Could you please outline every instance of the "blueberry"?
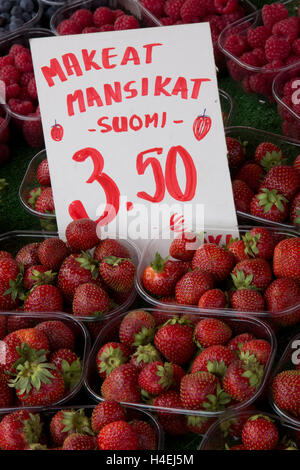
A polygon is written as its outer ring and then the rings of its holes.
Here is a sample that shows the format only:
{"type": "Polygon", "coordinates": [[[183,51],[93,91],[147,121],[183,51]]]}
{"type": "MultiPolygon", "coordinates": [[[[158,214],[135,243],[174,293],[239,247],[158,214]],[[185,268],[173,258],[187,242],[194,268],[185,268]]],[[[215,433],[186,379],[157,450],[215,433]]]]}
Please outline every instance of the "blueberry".
{"type": "Polygon", "coordinates": [[[3,12],[9,12],[11,8],[11,2],[7,0],[5,0],[1,2],[0,7],[0,11],[3,12]]]}
{"type": "Polygon", "coordinates": [[[16,17],[21,17],[23,12],[22,8],[19,6],[14,6],[11,11],[11,14],[16,17]]]}
{"type": "Polygon", "coordinates": [[[24,10],[28,12],[30,12],[34,10],[34,5],[32,1],[33,0],[21,0],[20,3],[20,7],[24,10]]]}
{"type": "Polygon", "coordinates": [[[22,17],[23,21],[26,22],[30,21],[31,17],[31,14],[27,12],[23,12],[22,17]]]}

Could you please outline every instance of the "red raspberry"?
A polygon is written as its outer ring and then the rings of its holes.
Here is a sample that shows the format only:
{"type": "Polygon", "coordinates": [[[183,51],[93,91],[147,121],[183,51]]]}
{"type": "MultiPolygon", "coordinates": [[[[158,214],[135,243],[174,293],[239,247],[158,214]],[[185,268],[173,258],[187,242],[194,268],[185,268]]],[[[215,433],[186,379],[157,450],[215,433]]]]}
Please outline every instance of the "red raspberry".
{"type": "Polygon", "coordinates": [[[299,32],[299,19],[296,17],[292,16],[292,17],[287,18],[275,24],[274,25],[272,29],[272,34],[285,39],[292,45],[293,41],[297,39],[299,32]]]}
{"type": "Polygon", "coordinates": [[[224,29],[225,25],[225,23],[223,17],[216,15],[211,15],[204,18],[204,19],[210,23],[210,27],[213,35],[214,34],[219,35],[220,32],[224,29]]]}
{"type": "Polygon", "coordinates": [[[233,79],[237,81],[242,81],[247,74],[248,72],[236,62],[234,60],[230,60],[227,65],[228,67],[228,69],[233,79]]]}
{"type": "Polygon", "coordinates": [[[240,61],[248,65],[255,67],[259,67],[259,65],[260,65],[257,57],[252,53],[254,52],[246,52],[240,57],[240,61]]]}
{"type": "Polygon", "coordinates": [[[267,81],[264,73],[254,73],[256,74],[252,74],[249,78],[249,85],[252,91],[253,92],[258,93],[263,95],[267,95],[269,94],[268,81],[267,81]]]}
{"type": "Polygon", "coordinates": [[[18,97],[18,96],[20,93],[21,88],[20,87],[17,83],[13,83],[15,84],[7,85],[6,88],[6,100],[8,101],[9,99],[18,97]]]}
{"type": "Polygon", "coordinates": [[[43,133],[41,121],[35,114],[31,114],[28,116],[36,118],[33,120],[28,120],[24,121],[23,126],[23,135],[26,141],[30,147],[34,148],[38,148],[42,146],[44,141],[43,137],[43,133]]]}
{"type": "Polygon", "coordinates": [[[32,100],[31,96],[30,96],[28,91],[28,87],[21,87],[18,96],[19,99],[25,101],[30,101],[32,100]]]}
{"type": "Polygon", "coordinates": [[[113,12],[110,8],[106,7],[100,7],[95,10],[93,17],[94,24],[99,27],[108,24],[113,24],[115,20],[115,18],[113,12]]]}
{"type": "Polygon", "coordinates": [[[114,16],[115,21],[119,16],[125,15],[125,12],[124,11],[120,9],[117,9],[112,11],[114,16]]]}
{"type": "Polygon", "coordinates": [[[247,50],[247,40],[242,36],[237,34],[233,34],[233,35],[228,36],[224,43],[224,48],[229,52],[235,56],[239,57],[240,56],[247,50]]]}
{"type": "Polygon", "coordinates": [[[99,32],[113,31],[114,30],[114,26],[110,24],[105,24],[107,25],[104,25],[99,28],[99,32]]]}
{"type": "Polygon", "coordinates": [[[88,26],[90,27],[85,27],[82,31],[81,33],[84,34],[99,32],[99,28],[98,28],[94,26],[88,26]]]}
{"type": "Polygon", "coordinates": [[[250,86],[250,76],[246,75],[248,76],[244,77],[241,83],[242,85],[242,87],[246,93],[251,94],[252,92],[252,90],[250,86]]]}
{"type": "Polygon", "coordinates": [[[88,27],[93,25],[93,14],[90,10],[83,8],[84,9],[79,9],[77,10],[71,15],[70,20],[75,22],[78,26],[82,32],[82,28],[88,27]]]}
{"type": "Polygon", "coordinates": [[[253,48],[257,48],[264,47],[266,42],[266,41],[270,35],[270,33],[268,29],[264,26],[259,26],[257,27],[252,29],[252,28],[249,29],[247,34],[247,38],[249,45],[253,48]]]}
{"type": "Polygon", "coordinates": [[[0,69],[0,80],[3,80],[6,85],[8,85],[19,82],[18,81],[20,76],[20,72],[19,71],[15,66],[11,65],[6,65],[0,69]]]}
{"type": "Polygon", "coordinates": [[[22,73],[19,81],[19,85],[22,87],[27,87],[30,81],[34,76],[34,73],[32,72],[26,72],[22,73]]]}
{"type": "Polygon", "coordinates": [[[222,15],[222,17],[224,21],[226,26],[244,17],[245,15],[245,11],[242,6],[238,6],[238,8],[234,11],[231,13],[224,15],[222,15]]]}
{"type": "Polygon", "coordinates": [[[157,17],[161,17],[163,15],[164,7],[164,0],[141,0],[142,5],[155,16],[157,17]]]}
{"type": "Polygon", "coordinates": [[[28,84],[28,85],[27,89],[29,94],[32,98],[37,100],[38,98],[38,96],[37,91],[35,78],[33,77],[28,84]]]}
{"type": "Polygon", "coordinates": [[[289,56],[285,61],[285,65],[288,66],[299,63],[299,56],[295,55],[289,55],[289,56]]]}
{"type": "Polygon", "coordinates": [[[233,12],[237,9],[238,5],[238,0],[215,0],[214,4],[217,12],[222,15],[229,14],[233,12]]]}
{"type": "Polygon", "coordinates": [[[271,30],[274,24],[288,17],[288,11],[284,5],[280,3],[275,3],[268,5],[264,5],[262,9],[262,17],[264,25],[270,30],[271,30]]]}
{"type": "Polygon", "coordinates": [[[139,22],[138,21],[134,16],[130,15],[122,15],[117,18],[114,24],[114,29],[116,30],[120,30],[135,29],[140,28],[139,22]]]}
{"type": "Polygon", "coordinates": [[[9,147],[5,144],[0,143],[0,165],[1,165],[6,161],[9,159],[10,155],[10,151],[9,147]]]}
{"type": "Polygon", "coordinates": [[[268,62],[267,61],[264,49],[262,48],[254,48],[252,52],[256,57],[260,65],[264,65],[268,62]]]}
{"type": "Polygon", "coordinates": [[[7,56],[0,57],[0,68],[1,68],[6,65],[14,65],[14,57],[11,55],[5,55],[7,56]]]}
{"type": "Polygon", "coordinates": [[[162,24],[163,26],[167,26],[174,25],[174,20],[170,17],[162,17],[164,18],[159,18],[159,20],[162,24]]]}
{"type": "Polygon", "coordinates": [[[295,40],[294,41],[292,45],[292,49],[295,54],[299,56],[300,56],[300,38],[299,38],[295,40]]]}
{"type": "Polygon", "coordinates": [[[186,0],[182,6],[180,10],[180,12],[182,20],[186,23],[191,23],[198,22],[201,18],[205,16],[205,9],[201,3],[197,0],[186,0]]]}
{"type": "Polygon", "coordinates": [[[23,101],[19,99],[15,98],[13,98],[8,101],[8,105],[12,112],[22,115],[27,115],[31,114],[34,110],[31,101],[23,101]]]}
{"type": "Polygon", "coordinates": [[[283,93],[284,97],[289,97],[289,99],[297,88],[295,81],[296,80],[298,80],[295,78],[293,78],[291,79],[285,83],[283,90],[283,93]]]}
{"type": "Polygon", "coordinates": [[[9,129],[8,122],[6,122],[5,118],[1,117],[0,118],[0,142],[3,143],[7,143],[7,142],[9,139],[9,129]]]}
{"type": "Polygon", "coordinates": [[[14,56],[27,50],[25,47],[20,44],[15,44],[13,45],[12,45],[9,51],[9,55],[10,55],[14,56]]]}
{"type": "Polygon", "coordinates": [[[15,66],[22,72],[31,72],[33,71],[33,67],[32,58],[30,52],[26,50],[26,51],[23,52],[16,55],[15,56],[15,66]]]}
{"type": "Polygon", "coordinates": [[[289,55],[290,53],[291,47],[289,43],[285,38],[279,37],[273,35],[273,36],[269,37],[265,45],[265,51],[266,57],[269,62],[271,62],[275,60],[282,60],[286,59],[289,55]]]}
{"type": "Polygon", "coordinates": [[[164,7],[164,13],[174,21],[181,19],[181,14],[180,12],[181,8],[185,2],[185,0],[166,0],[164,7]]]}
{"type": "Polygon", "coordinates": [[[79,24],[76,23],[76,22],[69,19],[65,20],[64,20],[58,25],[57,30],[58,34],[61,35],[69,35],[78,34],[81,32],[81,28],[79,24]]]}

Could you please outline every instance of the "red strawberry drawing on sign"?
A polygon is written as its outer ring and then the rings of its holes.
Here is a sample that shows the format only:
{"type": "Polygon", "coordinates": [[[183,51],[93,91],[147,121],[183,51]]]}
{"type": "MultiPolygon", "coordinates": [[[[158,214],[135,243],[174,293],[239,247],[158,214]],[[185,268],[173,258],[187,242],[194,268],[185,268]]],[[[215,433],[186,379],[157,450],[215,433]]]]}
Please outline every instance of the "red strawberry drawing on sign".
{"type": "Polygon", "coordinates": [[[197,116],[193,124],[193,130],[195,138],[199,141],[201,140],[207,135],[211,128],[212,122],[211,118],[209,116],[205,115],[206,110],[205,108],[203,115],[201,115],[197,116]]]}
{"type": "Polygon", "coordinates": [[[55,141],[61,141],[63,137],[64,132],[63,127],[59,124],[56,123],[56,119],[55,121],[55,123],[51,128],[51,138],[55,141]]]}
{"type": "Polygon", "coordinates": [[[183,216],[176,213],[174,214],[172,214],[170,218],[170,229],[175,232],[184,232],[185,228],[184,225],[185,221],[183,216]]]}

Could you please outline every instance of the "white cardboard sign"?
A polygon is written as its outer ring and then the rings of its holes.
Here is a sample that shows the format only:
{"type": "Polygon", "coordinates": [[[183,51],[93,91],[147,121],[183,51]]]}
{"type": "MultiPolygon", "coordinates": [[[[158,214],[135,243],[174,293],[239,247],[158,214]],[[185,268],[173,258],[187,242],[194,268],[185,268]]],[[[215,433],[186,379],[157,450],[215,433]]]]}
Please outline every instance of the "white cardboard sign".
{"type": "Polygon", "coordinates": [[[193,24],[81,35],[39,38],[30,40],[44,133],[59,231],[62,237],[68,222],[86,216],[98,221],[109,235],[133,238],[154,238],[161,228],[182,220],[200,230],[205,226],[234,228],[237,224],[229,172],[226,156],[227,152],[220,106],[209,23],[193,24]]]}

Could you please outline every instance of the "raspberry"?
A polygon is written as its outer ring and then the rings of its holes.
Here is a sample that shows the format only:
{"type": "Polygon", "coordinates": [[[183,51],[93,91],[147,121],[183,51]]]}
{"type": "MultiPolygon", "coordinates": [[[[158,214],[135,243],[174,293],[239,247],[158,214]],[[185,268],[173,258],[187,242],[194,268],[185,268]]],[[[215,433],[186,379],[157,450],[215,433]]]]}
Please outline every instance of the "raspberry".
{"type": "Polygon", "coordinates": [[[108,24],[113,24],[115,20],[115,18],[113,12],[110,8],[106,7],[100,7],[95,10],[93,17],[94,24],[99,27],[108,24]]]}
{"type": "Polygon", "coordinates": [[[99,28],[99,32],[112,31],[114,30],[114,26],[110,24],[105,24],[107,25],[104,25],[99,28]]]}
{"type": "Polygon", "coordinates": [[[298,18],[292,16],[283,20],[282,20],[274,25],[272,29],[272,34],[285,39],[292,45],[293,41],[297,39],[299,31],[299,23],[298,18]]]}
{"type": "Polygon", "coordinates": [[[14,56],[27,50],[25,47],[19,44],[15,44],[13,45],[12,45],[9,51],[9,55],[10,55],[14,56]]]}
{"type": "Polygon", "coordinates": [[[295,40],[294,40],[292,45],[292,49],[294,53],[295,54],[299,56],[300,56],[300,38],[299,38],[295,40]]]}
{"type": "Polygon", "coordinates": [[[261,66],[266,64],[267,62],[267,61],[264,49],[262,48],[255,48],[254,50],[253,48],[252,54],[255,55],[258,61],[261,66]]]}
{"type": "MultiPolygon", "coordinates": [[[[23,124],[23,135],[26,141],[30,147],[34,148],[38,148],[42,146],[44,141],[43,137],[43,133],[42,126],[40,118],[32,120],[26,120],[23,124]]],[[[38,117],[34,114],[29,114],[30,117],[38,117]]]]}
{"type": "Polygon", "coordinates": [[[209,17],[203,18],[210,23],[210,27],[213,34],[219,35],[220,32],[224,29],[225,25],[225,23],[223,17],[216,15],[210,15],[209,17]]]}
{"type": "Polygon", "coordinates": [[[25,51],[15,55],[15,66],[22,72],[31,72],[33,71],[33,67],[32,58],[30,52],[27,50],[25,51]]]}
{"type": "Polygon", "coordinates": [[[22,115],[27,115],[33,112],[34,110],[31,101],[23,101],[19,99],[13,98],[8,101],[8,105],[12,112],[22,115]]]}
{"type": "Polygon", "coordinates": [[[254,67],[258,67],[260,65],[257,57],[252,53],[254,52],[246,52],[240,57],[240,61],[246,64],[254,67]]]}
{"type": "Polygon", "coordinates": [[[14,57],[11,55],[5,55],[7,56],[0,57],[0,68],[1,68],[6,65],[14,65],[14,57]]]}
{"type": "Polygon", "coordinates": [[[0,69],[0,80],[3,80],[6,85],[11,85],[9,84],[17,83],[20,77],[20,73],[18,69],[15,66],[11,65],[6,65],[0,69]]]}
{"type": "Polygon", "coordinates": [[[78,34],[81,32],[81,28],[80,25],[73,21],[69,19],[65,20],[64,20],[58,25],[57,30],[58,34],[61,35],[69,35],[78,34]]]}
{"type": "Polygon", "coordinates": [[[164,13],[174,21],[181,19],[181,14],[180,12],[181,8],[185,2],[185,0],[167,0],[164,5],[164,13]]]}
{"type": "Polygon", "coordinates": [[[238,6],[238,8],[234,11],[233,12],[222,16],[226,26],[244,17],[245,15],[245,11],[242,6],[238,6]]]}
{"type": "Polygon", "coordinates": [[[285,83],[283,90],[283,93],[284,97],[291,97],[294,92],[297,88],[294,84],[296,85],[295,80],[298,80],[295,78],[293,78],[291,79],[285,83]]]}
{"type": "Polygon", "coordinates": [[[38,98],[36,84],[35,78],[33,77],[28,84],[28,85],[27,89],[29,94],[32,98],[37,100],[38,98]]]}
{"type": "Polygon", "coordinates": [[[70,18],[70,20],[74,21],[80,28],[81,32],[83,28],[88,27],[93,25],[93,14],[90,10],[86,9],[82,8],[84,9],[79,9],[74,12],[70,18]]]}
{"type": "Polygon", "coordinates": [[[90,27],[85,27],[82,31],[81,33],[84,34],[99,32],[99,28],[98,28],[94,26],[88,26],[90,27]]]}
{"type": "Polygon", "coordinates": [[[20,78],[19,83],[21,87],[27,87],[30,80],[34,77],[34,73],[32,72],[26,72],[22,73],[20,78]]]}
{"type": "Polygon", "coordinates": [[[285,61],[285,65],[287,66],[291,66],[290,65],[299,63],[299,56],[295,55],[290,55],[285,61]]]}
{"type": "Polygon", "coordinates": [[[116,30],[120,30],[135,29],[140,28],[139,22],[138,21],[134,16],[130,15],[122,15],[117,18],[114,24],[114,29],[116,30]]]}
{"type": "Polygon", "coordinates": [[[32,99],[28,91],[28,86],[26,87],[21,87],[19,93],[18,97],[20,100],[27,101],[31,101],[32,99]]]}
{"type": "Polygon", "coordinates": [[[10,155],[10,151],[9,147],[5,144],[0,143],[0,165],[1,165],[6,161],[9,159],[10,155]]]}
{"type": "Polygon", "coordinates": [[[261,73],[254,73],[256,74],[252,74],[249,78],[249,85],[252,92],[258,93],[264,95],[268,95],[269,93],[268,81],[266,79],[265,74],[261,73]]]}
{"type": "Polygon", "coordinates": [[[19,85],[16,83],[9,85],[6,86],[6,100],[8,101],[9,99],[18,97],[19,94],[21,89],[19,85]]]}
{"type": "Polygon", "coordinates": [[[217,12],[222,15],[229,14],[233,12],[237,9],[238,5],[238,0],[215,0],[214,4],[217,12]]]}
{"type": "Polygon", "coordinates": [[[252,90],[250,86],[250,78],[248,75],[245,77],[244,78],[241,83],[242,83],[242,87],[246,93],[251,94],[252,92],[252,90]]]}
{"type": "Polygon", "coordinates": [[[157,17],[161,17],[163,15],[164,7],[164,0],[141,0],[142,5],[155,16],[157,17]]]}
{"type": "Polygon", "coordinates": [[[162,17],[164,18],[159,18],[159,20],[162,24],[163,26],[167,26],[174,25],[174,20],[170,17],[162,17]]]}
{"type": "Polygon", "coordinates": [[[235,56],[239,57],[240,56],[246,51],[247,47],[247,42],[245,38],[244,37],[237,34],[233,34],[235,35],[231,35],[225,40],[224,47],[226,50],[235,56]]]}
{"type": "Polygon", "coordinates": [[[266,57],[269,62],[276,60],[282,60],[286,59],[289,55],[291,47],[287,40],[285,38],[279,37],[273,35],[273,36],[269,37],[265,45],[265,51],[266,57]]]}
{"type": "Polygon", "coordinates": [[[248,42],[251,47],[254,48],[264,47],[266,42],[266,41],[270,35],[269,30],[264,26],[258,26],[258,27],[251,29],[248,30],[247,37],[248,42]]]}
{"type": "Polygon", "coordinates": [[[125,15],[125,12],[124,11],[120,9],[115,9],[117,10],[113,10],[112,12],[114,16],[115,21],[119,16],[125,15]]]}
{"type": "Polygon", "coordinates": [[[6,123],[6,119],[2,117],[0,117],[0,142],[3,143],[7,143],[7,142],[9,139],[9,126],[7,121],[6,123]]]}
{"type": "Polygon", "coordinates": [[[230,60],[227,65],[230,73],[233,79],[237,81],[242,81],[245,76],[246,74],[247,76],[247,71],[236,62],[234,60],[230,60]]]}
{"type": "Polygon", "coordinates": [[[182,19],[185,23],[189,23],[198,22],[201,18],[205,16],[205,9],[198,0],[186,0],[182,6],[180,10],[181,17],[182,19]]]}
{"type": "Polygon", "coordinates": [[[262,9],[262,17],[264,25],[270,30],[271,30],[274,24],[288,17],[288,11],[284,5],[280,3],[275,3],[268,5],[264,5],[262,9]]]}

